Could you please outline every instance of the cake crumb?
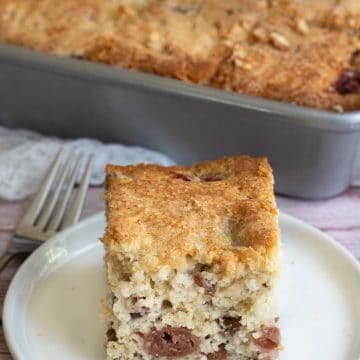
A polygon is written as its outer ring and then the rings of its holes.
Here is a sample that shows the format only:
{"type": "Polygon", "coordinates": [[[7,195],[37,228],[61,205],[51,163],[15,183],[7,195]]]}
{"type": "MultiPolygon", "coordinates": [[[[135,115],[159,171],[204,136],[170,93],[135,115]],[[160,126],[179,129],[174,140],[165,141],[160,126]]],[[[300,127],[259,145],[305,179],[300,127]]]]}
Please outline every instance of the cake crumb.
{"type": "Polygon", "coordinates": [[[252,65],[247,56],[247,54],[243,47],[242,47],[239,45],[235,45],[233,51],[231,59],[235,65],[235,66],[240,67],[244,69],[249,70],[252,68],[252,65]]]}
{"type": "Polygon", "coordinates": [[[161,52],[163,48],[162,37],[160,33],[156,31],[154,31],[150,33],[148,43],[147,43],[149,48],[152,50],[159,52],[161,52]]]}
{"type": "Polygon", "coordinates": [[[256,27],[252,32],[253,37],[257,40],[259,41],[266,42],[268,41],[268,34],[266,30],[264,28],[260,27],[256,27]]]}
{"type": "Polygon", "coordinates": [[[309,33],[310,30],[309,27],[308,23],[303,19],[299,18],[301,19],[297,19],[295,26],[295,29],[300,33],[304,35],[309,33]]]}
{"type": "Polygon", "coordinates": [[[334,106],[333,109],[335,112],[342,113],[344,112],[344,108],[340,105],[338,104],[334,106]]]}
{"type": "Polygon", "coordinates": [[[270,35],[270,41],[273,46],[280,50],[289,50],[290,48],[290,43],[286,37],[276,32],[271,32],[270,35]]]}

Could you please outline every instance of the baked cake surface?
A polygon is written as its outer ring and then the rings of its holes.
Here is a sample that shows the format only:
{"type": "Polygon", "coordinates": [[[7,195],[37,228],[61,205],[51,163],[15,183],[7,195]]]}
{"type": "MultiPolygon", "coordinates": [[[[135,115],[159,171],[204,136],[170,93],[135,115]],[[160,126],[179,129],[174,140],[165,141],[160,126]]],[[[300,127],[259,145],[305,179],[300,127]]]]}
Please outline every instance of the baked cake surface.
{"type": "Polygon", "coordinates": [[[177,357],[187,359],[275,359],[280,346],[280,335],[277,323],[275,292],[279,268],[279,234],[277,222],[277,212],[274,201],[272,172],[267,160],[262,158],[237,157],[199,163],[189,168],[179,167],[164,167],[153,165],[125,166],[107,166],[106,198],[107,202],[107,227],[102,240],[106,250],[106,262],[109,286],[109,294],[104,315],[109,324],[107,350],[108,359],[148,359],[177,357]]]}
{"type": "Polygon", "coordinates": [[[223,89],[317,108],[340,111],[360,109],[360,2],[355,0],[255,0],[96,0],[1,0],[0,5],[0,42],[19,45],[63,56],[70,56],[153,73],[202,84],[206,84],[223,89]]]}

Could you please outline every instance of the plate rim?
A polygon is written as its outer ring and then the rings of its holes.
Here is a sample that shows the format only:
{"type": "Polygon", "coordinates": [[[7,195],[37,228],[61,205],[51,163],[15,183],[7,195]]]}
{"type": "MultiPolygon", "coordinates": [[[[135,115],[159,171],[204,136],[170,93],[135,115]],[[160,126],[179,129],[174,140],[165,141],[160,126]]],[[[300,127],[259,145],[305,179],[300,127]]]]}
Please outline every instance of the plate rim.
{"type": "MultiPolygon", "coordinates": [[[[11,327],[11,323],[8,319],[10,315],[10,305],[12,294],[17,287],[17,283],[29,264],[36,259],[41,252],[50,247],[58,241],[75,231],[87,226],[104,218],[104,212],[98,212],[63,231],[48,240],[32,253],[21,265],[12,279],[6,292],[2,312],[2,325],[4,334],[4,338],[11,356],[16,360],[26,360],[23,353],[17,349],[15,336],[12,334],[11,327]]],[[[354,270],[358,275],[360,280],[360,263],[354,255],[340,243],[327,234],[310,224],[293,216],[279,211],[279,223],[282,221],[312,232],[316,235],[320,242],[329,244],[345,258],[352,266],[354,270]]]]}

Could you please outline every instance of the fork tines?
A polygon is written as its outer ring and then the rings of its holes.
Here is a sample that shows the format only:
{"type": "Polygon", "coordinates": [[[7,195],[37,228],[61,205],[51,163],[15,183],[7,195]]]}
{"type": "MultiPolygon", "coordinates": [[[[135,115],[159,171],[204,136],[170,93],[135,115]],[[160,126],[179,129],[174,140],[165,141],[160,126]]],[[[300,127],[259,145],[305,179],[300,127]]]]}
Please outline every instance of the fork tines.
{"type": "Polygon", "coordinates": [[[62,159],[65,151],[61,148],[56,155],[32,203],[19,224],[16,230],[16,235],[37,240],[46,240],[51,237],[57,232],[62,230],[76,223],[80,217],[89,184],[93,159],[93,155],[86,156],[79,154],[70,153],[62,164],[62,159]],[[84,170],[78,187],[75,191],[75,185],[84,161],[86,162],[84,170]]]}

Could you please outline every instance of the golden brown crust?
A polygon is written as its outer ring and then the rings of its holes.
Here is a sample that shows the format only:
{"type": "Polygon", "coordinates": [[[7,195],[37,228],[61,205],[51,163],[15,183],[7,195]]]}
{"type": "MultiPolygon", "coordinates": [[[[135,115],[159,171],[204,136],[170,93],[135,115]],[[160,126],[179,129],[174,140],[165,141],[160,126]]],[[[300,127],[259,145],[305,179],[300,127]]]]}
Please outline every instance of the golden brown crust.
{"type": "Polygon", "coordinates": [[[75,56],[84,54],[98,35],[99,29],[105,30],[110,24],[111,19],[107,13],[111,13],[109,2],[101,2],[93,0],[64,0],[59,2],[52,0],[6,0],[0,2],[0,41],[27,47],[59,55],[68,56],[75,56]]]}
{"type": "Polygon", "coordinates": [[[170,54],[154,54],[145,47],[141,47],[137,44],[125,43],[120,39],[112,36],[98,38],[91,49],[87,53],[87,59],[92,61],[114,65],[119,65],[124,68],[133,69],[175,78],[186,81],[191,81],[195,83],[200,83],[214,75],[218,67],[219,60],[195,57],[181,51],[173,52],[170,54]]]}
{"type": "Polygon", "coordinates": [[[125,253],[140,260],[145,268],[156,271],[167,265],[173,268],[180,268],[186,265],[187,257],[205,264],[218,264],[221,271],[228,274],[238,272],[244,265],[259,268],[268,267],[278,252],[278,237],[277,214],[274,200],[272,171],[265,158],[236,157],[200,163],[189,168],[179,167],[163,167],[155,165],[121,166],[108,165],[106,170],[107,204],[107,217],[108,225],[103,239],[108,251],[125,253]]]}
{"type": "Polygon", "coordinates": [[[360,108],[360,99],[359,94],[349,94],[344,96],[335,90],[334,85],[344,70],[351,67],[350,62],[354,50],[358,48],[358,39],[348,33],[327,29],[318,28],[310,26],[308,32],[305,36],[295,30],[295,22],[273,15],[269,19],[258,26],[253,31],[265,34],[263,39],[254,40],[254,42],[241,42],[234,50],[230,50],[228,60],[222,63],[216,75],[211,79],[211,85],[224,89],[276,100],[324,109],[333,110],[336,105],[348,110],[360,108]],[[280,41],[278,47],[284,41],[283,49],[275,47],[276,40],[272,40],[271,34],[280,41]]]}
{"type": "Polygon", "coordinates": [[[356,65],[352,61],[352,55],[360,47],[360,2],[353,0],[256,0],[205,0],[104,0],[100,2],[96,0],[1,0],[0,5],[0,41],[36,49],[64,56],[75,56],[90,60],[175,78],[196,83],[208,84],[223,89],[302,105],[331,110],[352,110],[360,108],[360,60],[356,65]]]}

